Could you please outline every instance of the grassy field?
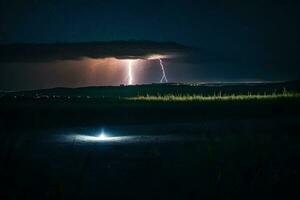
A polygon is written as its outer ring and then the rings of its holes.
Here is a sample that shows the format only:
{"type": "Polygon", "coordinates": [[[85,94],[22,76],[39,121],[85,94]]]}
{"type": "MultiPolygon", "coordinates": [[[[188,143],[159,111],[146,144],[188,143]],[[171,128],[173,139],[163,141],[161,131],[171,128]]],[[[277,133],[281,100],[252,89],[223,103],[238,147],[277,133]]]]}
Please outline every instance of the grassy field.
{"type": "Polygon", "coordinates": [[[54,96],[57,97],[82,98],[86,97],[103,98],[122,98],[142,96],[155,96],[160,95],[164,96],[169,94],[174,95],[180,95],[184,96],[188,95],[217,96],[222,95],[222,96],[234,94],[235,95],[246,95],[250,94],[254,95],[258,94],[263,95],[265,94],[270,95],[274,93],[291,92],[300,92],[300,81],[294,81],[290,82],[258,83],[229,83],[231,84],[223,83],[189,84],[179,84],[175,83],[165,84],[133,85],[127,86],[99,86],[76,88],[55,88],[38,90],[7,92],[0,93],[0,97],[14,96],[19,97],[35,97],[48,96],[49,98],[54,96]]]}
{"type": "Polygon", "coordinates": [[[3,92],[0,96],[0,163],[0,181],[4,187],[0,188],[0,199],[49,199],[121,199],[125,197],[129,199],[265,199],[273,198],[289,199],[293,196],[299,197],[298,187],[300,178],[300,138],[298,133],[300,128],[300,91],[299,82],[290,83],[226,85],[153,85],[119,87],[63,88],[15,92],[3,92]],[[73,135],[98,136],[102,127],[110,134],[118,136],[138,136],[139,141],[124,143],[89,142],[72,139],[67,141],[62,139],[73,135]],[[150,143],[143,136],[154,137],[150,143]]]}
{"type": "Polygon", "coordinates": [[[209,101],[207,102],[216,101],[251,101],[255,100],[259,101],[270,100],[283,100],[287,99],[294,100],[300,100],[300,93],[292,92],[288,92],[286,91],[281,93],[265,94],[256,94],[252,95],[249,91],[249,95],[234,95],[236,94],[228,95],[229,94],[222,95],[222,93],[219,93],[219,95],[206,96],[202,95],[175,95],[171,94],[163,95],[152,95],[140,96],[125,98],[125,100],[140,101],[152,101],[173,102],[191,102],[189,101],[196,102],[204,102],[209,101]]]}
{"type": "Polygon", "coordinates": [[[16,121],[21,125],[32,127],[67,126],[95,124],[123,124],[185,122],[196,122],[200,120],[223,119],[236,119],[290,117],[300,116],[300,86],[299,82],[289,82],[286,83],[234,84],[199,85],[165,84],[112,87],[65,88],[60,88],[41,90],[14,92],[4,93],[0,98],[0,123],[11,128],[16,121]]]}

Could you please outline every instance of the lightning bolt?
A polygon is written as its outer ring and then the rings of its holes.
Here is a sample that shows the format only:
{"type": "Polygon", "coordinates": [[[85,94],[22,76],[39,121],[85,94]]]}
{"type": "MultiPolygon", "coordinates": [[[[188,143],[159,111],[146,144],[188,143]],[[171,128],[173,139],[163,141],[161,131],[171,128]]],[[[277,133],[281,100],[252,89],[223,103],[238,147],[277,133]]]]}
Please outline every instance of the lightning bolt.
{"type": "Polygon", "coordinates": [[[133,81],[132,70],[132,62],[134,61],[130,60],[128,62],[128,85],[132,85],[133,81]]]}
{"type": "Polygon", "coordinates": [[[168,81],[165,73],[164,66],[161,59],[159,59],[160,65],[162,70],[162,74],[163,74],[161,79],[160,82],[160,83],[164,83],[163,82],[164,79],[166,84],[168,81]]]}

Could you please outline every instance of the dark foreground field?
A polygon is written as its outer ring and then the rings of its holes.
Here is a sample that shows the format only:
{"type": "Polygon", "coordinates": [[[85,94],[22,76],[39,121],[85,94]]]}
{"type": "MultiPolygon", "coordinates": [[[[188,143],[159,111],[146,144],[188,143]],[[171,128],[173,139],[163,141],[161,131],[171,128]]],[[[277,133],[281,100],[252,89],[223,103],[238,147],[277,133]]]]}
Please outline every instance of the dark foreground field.
{"type": "Polygon", "coordinates": [[[198,86],[180,85],[160,85],[120,87],[101,87],[74,89],[56,89],[36,91],[2,93],[0,108],[0,164],[0,199],[108,199],[112,198],[149,199],[254,199],[268,199],[272,198],[285,199],[299,198],[298,187],[300,183],[300,139],[299,135],[300,125],[300,101],[297,95],[285,96],[278,98],[245,98],[240,100],[182,101],[158,101],[132,100],[131,97],[153,95],[200,95],[207,96],[218,95],[245,94],[249,96],[256,94],[269,95],[286,91],[296,94],[300,91],[299,82],[283,83],[227,85],[202,85],[198,86]],[[109,136],[105,141],[97,138],[102,132],[109,136]]]}

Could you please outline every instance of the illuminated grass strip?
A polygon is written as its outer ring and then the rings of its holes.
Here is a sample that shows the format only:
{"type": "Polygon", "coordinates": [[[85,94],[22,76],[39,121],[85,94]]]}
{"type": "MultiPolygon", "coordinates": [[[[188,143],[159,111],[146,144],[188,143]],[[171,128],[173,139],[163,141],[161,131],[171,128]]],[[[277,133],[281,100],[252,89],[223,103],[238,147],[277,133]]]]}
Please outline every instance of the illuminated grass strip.
{"type": "Polygon", "coordinates": [[[175,102],[196,101],[239,101],[260,100],[266,100],[287,99],[299,99],[300,101],[300,93],[296,93],[286,92],[285,93],[275,94],[260,94],[250,95],[252,94],[244,95],[215,95],[211,96],[195,95],[175,95],[171,94],[165,95],[152,95],[132,97],[126,98],[127,100],[138,101],[154,101],[175,102]]]}

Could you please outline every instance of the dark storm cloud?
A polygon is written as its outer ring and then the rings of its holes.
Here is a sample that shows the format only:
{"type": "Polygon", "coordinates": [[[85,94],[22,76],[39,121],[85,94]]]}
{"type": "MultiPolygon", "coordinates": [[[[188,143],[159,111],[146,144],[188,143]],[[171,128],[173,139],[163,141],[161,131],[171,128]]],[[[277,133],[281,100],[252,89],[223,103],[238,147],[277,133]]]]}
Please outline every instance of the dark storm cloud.
{"type": "Polygon", "coordinates": [[[111,42],[93,42],[71,43],[55,43],[33,44],[26,43],[14,44],[4,44],[0,45],[0,62],[48,62],[60,60],[77,60],[83,58],[107,58],[112,57],[120,59],[145,59],[149,56],[156,54],[164,56],[168,58],[171,57],[181,57],[188,54],[190,52],[192,52],[192,48],[182,45],[176,43],[168,42],[137,41],[136,41],[115,41],[111,42]]]}

